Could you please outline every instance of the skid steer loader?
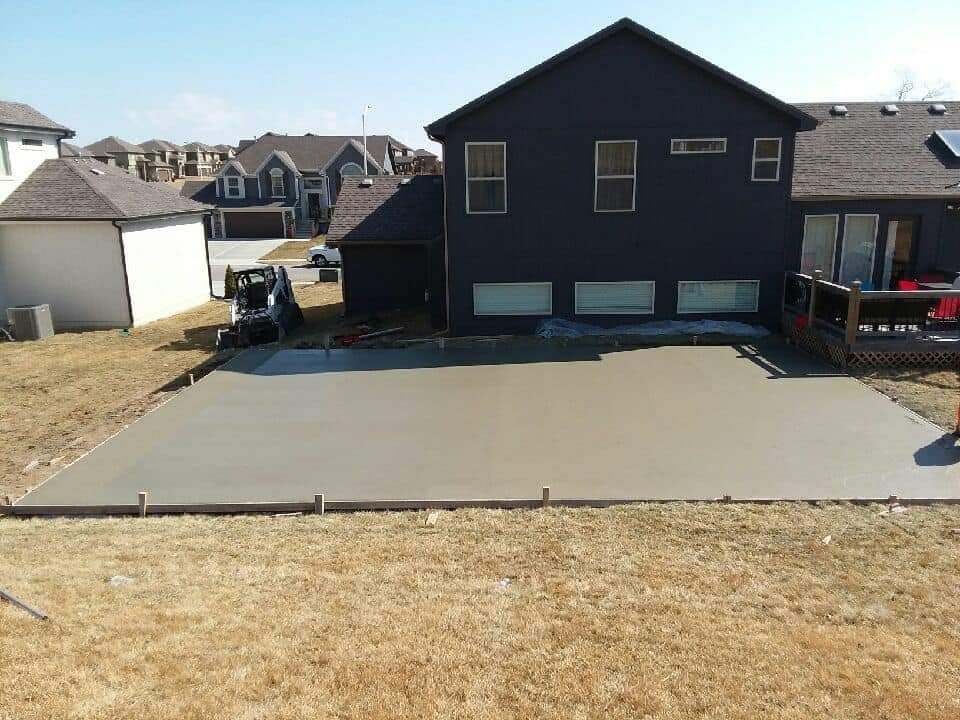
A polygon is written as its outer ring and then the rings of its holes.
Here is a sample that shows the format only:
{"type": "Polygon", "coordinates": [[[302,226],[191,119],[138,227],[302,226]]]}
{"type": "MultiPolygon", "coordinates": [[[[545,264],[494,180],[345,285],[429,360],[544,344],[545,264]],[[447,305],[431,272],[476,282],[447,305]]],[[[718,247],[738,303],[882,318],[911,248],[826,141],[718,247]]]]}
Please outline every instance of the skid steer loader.
{"type": "Polygon", "coordinates": [[[303,314],[295,299],[291,282],[284,267],[267,266],[234,272],[236,292],[231,305],[231,327],[218,330],[217,351],[233,348],[241,348],[280,340],[291,330],[303,322],[303,314]]]}

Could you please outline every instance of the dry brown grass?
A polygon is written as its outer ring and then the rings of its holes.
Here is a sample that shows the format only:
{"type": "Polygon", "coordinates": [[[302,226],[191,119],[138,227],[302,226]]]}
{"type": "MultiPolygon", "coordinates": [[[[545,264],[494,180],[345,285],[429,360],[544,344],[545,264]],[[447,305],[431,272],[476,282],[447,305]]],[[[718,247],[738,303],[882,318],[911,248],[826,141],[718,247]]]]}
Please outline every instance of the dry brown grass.
{"type": "MultiPolygon", "coordinates": [[[[40,342],[0,343],[0,480],[0,495],[17,497],[179,390],[183,385],[175,381],[212,358],[217,330],[230,320],[226,303],[214,301],[184,313],[132,330],[128,337],[115,330],[62,334],[40,342]],[[28,473],[23,470],[35,459],[42,463],[28,473]]],[[[298,286],[295,291],[309,321],[320,326],[332,324],[342,310],[340,290],[335,284],[298,286]]],[[[315,327],[297,330],[307,337],[315,327]]],[[[289,343],[302,336],[295,333],[289,343]]]]}
{"type": "Polygon", "coordinates": [[[956,428],[958,403],[960,403],[960,373],[956,370],[941,370],[925,368],[889,368],[857,372],[856,376],[870,386],[947,430],[952,431],[956,428]]]}
{"type": "Polygon", "coordinates": [[[290,240],[285,242],[270,252],[260,258],[258,262],[276,262],[281,260],[297,259],[307,263],[306,254],[309,248],[322,243],[325,239],[325,235],[319,235],[311,240],[290,240]]]}
{"type": "Polygon", "coordinates": [[[881,519],[878,508],[670,504],[591,510],[443,512],[436,527],[423,527],[424,513],[224,518],[151,518],[146,520],[0,521],[1,585],[51,614],[44,624],[9,606],[0,606],[0,718],[23,720],[57,718],[525,718],[878,718],[944,719],[960,717],[960,596],[958,592],[960,507],[930,507],[881,519]],[[112,588],[106,581],[113,575],[131,576],[134,584],[112,588]]]}

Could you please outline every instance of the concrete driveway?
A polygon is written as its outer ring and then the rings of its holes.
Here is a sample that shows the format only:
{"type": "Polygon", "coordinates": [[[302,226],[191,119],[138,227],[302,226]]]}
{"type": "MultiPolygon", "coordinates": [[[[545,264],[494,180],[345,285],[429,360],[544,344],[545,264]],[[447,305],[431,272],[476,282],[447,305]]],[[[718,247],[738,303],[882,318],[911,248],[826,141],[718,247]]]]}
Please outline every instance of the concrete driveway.
{"type": "MultiPolygon", "coordinates": [[[[262,265],[259,261],[260,258],[283,244],[287,240],[282,239],[218,240],[208,240],[212,283],[214,295],[223,295],[223,285],[226,268],[228,264],[235,270],[245,269],[262,265]]],[[[286,266],[292,282],[317,282],[319,278],[318,270],[308,266],[304,258],[304,266],[286,266]]]]}
{"type": "Polygon", "coordinates": [[[137,490],[149,490],[152,502],[306,501],[322,491],[328,500],[401,501],[537,498],[547,484],[554,498],[588,500],[753,498],[960,498],[960,452],[951,437],[860,383],[773,341],[757,347],[671,347],[617,351],[587,348],[348,350],[254,350],[242,355],[33,491],[20,505],[135,503],[137,490]]]}

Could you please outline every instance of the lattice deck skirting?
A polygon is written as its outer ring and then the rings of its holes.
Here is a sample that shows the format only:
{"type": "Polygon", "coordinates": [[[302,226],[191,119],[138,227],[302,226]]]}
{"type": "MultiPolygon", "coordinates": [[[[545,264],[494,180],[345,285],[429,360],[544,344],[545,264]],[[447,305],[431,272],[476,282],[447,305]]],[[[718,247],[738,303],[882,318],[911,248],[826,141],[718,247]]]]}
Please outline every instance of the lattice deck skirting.
{"type": "Polygon", "coordinates": [[[785,312],[781,325],[782,334],[793,344],[806,351],[824,358],[832,364],[840,368],[897,367],[915,367],[960,368],[960,347],[945,349],[932,348],[926,349],[911,348],[902,350],[874,350],[856,347],[851,351],[845,344],[826,338],[818,332],[808,327],[797,329],[794,315],[785,312]]]}

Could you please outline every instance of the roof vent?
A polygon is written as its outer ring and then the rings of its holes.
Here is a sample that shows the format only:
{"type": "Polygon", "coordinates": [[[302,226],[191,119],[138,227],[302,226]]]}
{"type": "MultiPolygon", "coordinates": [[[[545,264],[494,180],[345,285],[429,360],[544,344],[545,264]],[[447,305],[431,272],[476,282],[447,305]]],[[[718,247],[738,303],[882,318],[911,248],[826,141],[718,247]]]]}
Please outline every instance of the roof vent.
{"type": "Polygon", "coordinates": [[[846,117],[848,114],[848,108],[844,105],[838,104],[832,106],[830,110],[830,114],[834,116],[846,117]]]}
{"type": "Polygon", "coordinates": [[[945,115],[947,110],[945,105],[941,103],[933,103],[928,108],[928,112],[933,115],[945,115]]]}
{"type": "Polygon", "coordinates": [[[898,105],[891,103],[882,105],[881,112],[886,115],[894,115],[898,114],[899,110],[898,105]]]}
{"type": "Polygon", "coordinates": [[[407,177],[408,178],[404,178],[399,181],[399,185],[406,185],[410,184],[411,180],[411,178],[407,177]]]}
{"type": "Polygon", "coordinates": [[[105,175],[105,172],[99,169],[95,168],[90,169],[93,174],[101,176],[105,175]]]}
{"type": "Polygon", "coordinates": [[[363,178],[360,182],[360,186],[363,187],[372,187],[374,183],[372,178],[363,178]]]}

